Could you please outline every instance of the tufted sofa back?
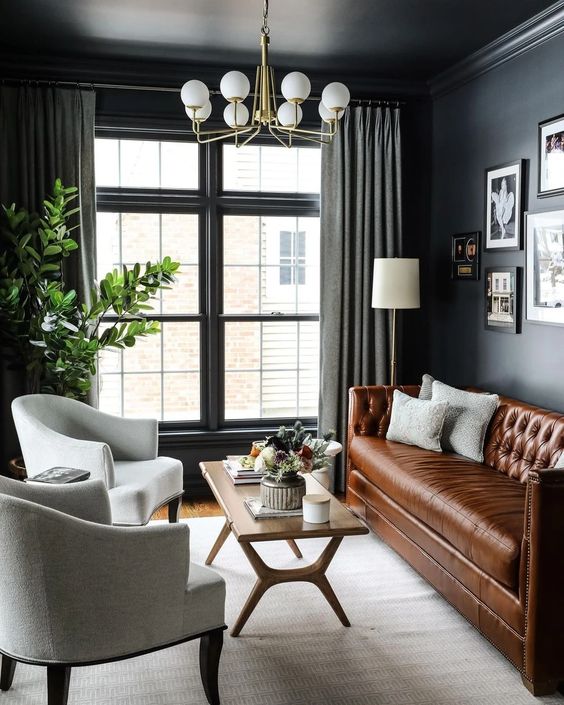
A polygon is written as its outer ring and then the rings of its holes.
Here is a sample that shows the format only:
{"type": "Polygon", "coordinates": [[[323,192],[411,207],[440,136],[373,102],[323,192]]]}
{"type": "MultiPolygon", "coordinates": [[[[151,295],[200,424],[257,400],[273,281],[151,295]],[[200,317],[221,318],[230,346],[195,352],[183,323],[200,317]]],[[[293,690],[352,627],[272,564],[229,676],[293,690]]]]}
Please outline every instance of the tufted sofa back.
{"type": "MultiPolygon", "coordinates": [[[[500,396],[500,404],[490,423],[484,445],[484,463],[520,482],[527,482],[528,471],[554,467],[564,449],[564,414],[548,411],[511,398],[500,396]]],[[[349,390],[349,411],[348,442],[349,446],[353,435],[370,436],[385,438],[390,421],[394,387],[386,386],[354,387],[349,390]]],[[[418,385],[396,387],[407,394],[416,398],[420,389],[418,385]]],[[[467,391],[484,392],[470,386],[467,391]]]]}
{"type": "Polygon", "coordinates": [[[528,471],[554,467],[564,449],[564,415],[539,408],[511,398],[500,396],[499,406],[489,426],[484,445],[484,463],[522,482],[527,482],[528,471]]]}

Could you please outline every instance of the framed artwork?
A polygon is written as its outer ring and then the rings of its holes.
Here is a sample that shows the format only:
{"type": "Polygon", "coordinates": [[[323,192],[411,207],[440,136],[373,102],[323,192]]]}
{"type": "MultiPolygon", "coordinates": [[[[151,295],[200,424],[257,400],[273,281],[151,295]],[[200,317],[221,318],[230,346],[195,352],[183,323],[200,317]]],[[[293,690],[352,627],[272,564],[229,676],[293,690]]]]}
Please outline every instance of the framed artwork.
{"type": "Polygon", "coordinates": [[[501,267],[489,267],[485,269],[485,329],[514,334],[521,332],[521,267],[501,267]]]}
{"type": "Polygon", "coordinates": [[[479,280],[479,264],[480,238],[481,232],[477,232],[465,233],[452,236],[452,261],[451,278],[454,280],[461,280],[466,279],[475,280],[479,280]]]}
{"type": "Polygon", "coordinates": [[[530,321],[549,324],[564,325],[564,209],[526,213],[526,318],[530,321]]]}
{"type": "Polygon", "coordinates": [[[489,251],[505,251],[520,250],[522,246],[521,224],[522,218],[523,201],[524,159],[486,169],[485,176],[485,237],[484,250],[489,251]]]}
{"type": "Polygon", "coordinates": [[[564,193],[564,114],[540,123],[538,131],[538,196],[543,197],[564,193]]]}

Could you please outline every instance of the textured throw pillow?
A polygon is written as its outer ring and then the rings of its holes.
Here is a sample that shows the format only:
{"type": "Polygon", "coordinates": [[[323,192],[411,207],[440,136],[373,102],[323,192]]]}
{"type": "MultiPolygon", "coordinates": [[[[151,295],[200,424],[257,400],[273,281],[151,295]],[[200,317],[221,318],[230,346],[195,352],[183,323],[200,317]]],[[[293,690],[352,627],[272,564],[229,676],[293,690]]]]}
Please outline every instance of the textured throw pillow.
{"type": "Polygon", "coordinates": [[[564,450],[563,450],[560,455],[554,467],[556,469],[564,469],[564,450]]]}
{"type": "Polygon", "coordinates": [[[424,374],[422,378],[421,388],[418,397],[421,400],[432,400],[432,384],[435,380],[432,376],[428,374],[424,374]]]}
{"type": "Polygon", "coordinates": [[[457,389],[435,380],[432,385],[432,401],[448,402],[448,406],[441,441],[442,447],[480,463],[484,461],[483,450],[485,436],[489,423],[498,406],[499,400],[498,395],[468,392],[457,389]]]}
{"type": "Polygon", "coordinates": [[[444,402],[426,401],[411,397],[395,389],[393,396],[393,401],[390,422],[386,437],[389,440],[417,446],[421,448],[438,452],[442,452],[440,440],[448,404],[444,402]]]}

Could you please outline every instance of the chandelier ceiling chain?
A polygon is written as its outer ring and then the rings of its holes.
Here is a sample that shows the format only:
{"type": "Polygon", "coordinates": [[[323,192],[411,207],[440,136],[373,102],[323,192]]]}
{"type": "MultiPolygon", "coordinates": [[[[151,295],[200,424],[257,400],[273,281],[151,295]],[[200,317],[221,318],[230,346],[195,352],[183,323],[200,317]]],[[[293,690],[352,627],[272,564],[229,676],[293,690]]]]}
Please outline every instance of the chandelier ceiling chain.
{"type": "Polygon", "coordinates": [[[330,83],[323,90],[318,110],[325,127],[320,130],[299,128],[303,115],[301,105],[310,95],[311,85],[307,75],[297,71],[287,74],[281,82],[281,92],[286,101],[278,107],[276,100],[276,85],[274,71],[268,62],[268,53],[270,29],[268,24],[269,0],[263,0],[263,21],[260,38],[261,54],[261,64],[257,66],[251,114],[244,102],[250,94],[250,83],[246,75],[238,71],[228,71],[220,81],[220,92],[228,102],[222,115],[228,129],[201,130],[201,126],[210,116],[212,111],[209,89],[201,80],[193,79],[185,83],[181,90],[181,98],[192,124],[192,129],[200,143],[232,138],[237,147],[244,146],[263,130],[267,130],[284,147],[292,147],[294,137],[328,145],[338,130],[339,122],[350,100],[350,92],[344,84],[337,82],[330,83]]]}
{"type": "Polygon", "coordinates": [[[269,9],[268,0],[264,0],[263,11],[263,25],[261,31],[261,33],[265,35],[269,35],[270,31],[268,24],[268,13],[269,9]]]}

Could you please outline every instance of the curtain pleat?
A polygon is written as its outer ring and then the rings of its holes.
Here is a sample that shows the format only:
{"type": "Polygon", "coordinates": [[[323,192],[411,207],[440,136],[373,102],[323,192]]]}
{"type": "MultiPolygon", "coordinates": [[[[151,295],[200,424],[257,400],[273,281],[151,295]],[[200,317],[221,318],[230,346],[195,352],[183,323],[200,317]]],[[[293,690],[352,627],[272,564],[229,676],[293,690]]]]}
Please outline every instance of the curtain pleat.
{"type": "MultiPolygon", "coordinates": [[[[64,275],[68,288],[75,288],[83,301],[87,301],[95,274],[96,255],[94,153],[95,96],[92,90],[64,87],[23,85],[18,87],[0,86],[0,202],[6,204],[12,203],[40,213],[45,195],[51,191],[56,178],[60,178],[65,186],[75,186],[79,188],[80,228],[73,232],[80,246],[66,261],[64,275]]],[[[17,444],[9,408],[12,398],[23,392],[22,376],[3,367],[0,393],[3,421],[0,439],[4,458],[17,453],[17,444]]]]}
{"type": "MultiPolygon", "coordinates": [[[[391,325],[389,312],[371,308],[372,271],[374,257],[402,256],[402,209],[400,109],[387,107],[358,107],[346,111],[339,132],[331,145],[322,147],[321,219],[320,393],[319,432],[335,429],[339,441],[346,443],[348,404],[348,388],[357,385],[381,384],[387,380],[391,340],[391,325]]],[[[345,452],[336,458],[331,484],[333,490],[343,491],[345,487],[345,452]]]]}

